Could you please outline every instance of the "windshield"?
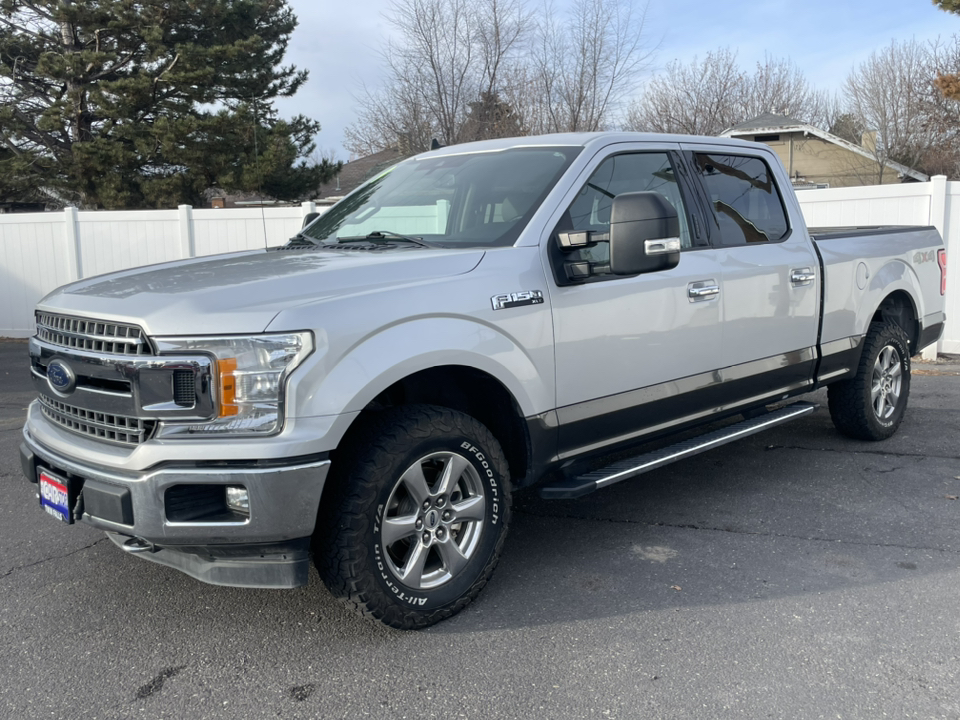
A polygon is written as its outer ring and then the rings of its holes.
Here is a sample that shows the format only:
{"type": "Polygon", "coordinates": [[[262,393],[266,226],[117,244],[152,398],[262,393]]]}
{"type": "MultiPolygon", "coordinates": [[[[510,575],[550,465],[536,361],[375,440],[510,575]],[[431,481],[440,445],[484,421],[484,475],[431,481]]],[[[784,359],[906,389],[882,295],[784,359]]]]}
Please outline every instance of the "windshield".
{"type": "Polygon", "coordinates": [[[388,236],[407,236],[445,247],[502,246],[513,244],[546,195],[582,148],[578,147],[529,147],[497,151],[435,157],[411,158],[384,172],[335,205],[301,232],[301,236],[328,243],[388,236]]]}

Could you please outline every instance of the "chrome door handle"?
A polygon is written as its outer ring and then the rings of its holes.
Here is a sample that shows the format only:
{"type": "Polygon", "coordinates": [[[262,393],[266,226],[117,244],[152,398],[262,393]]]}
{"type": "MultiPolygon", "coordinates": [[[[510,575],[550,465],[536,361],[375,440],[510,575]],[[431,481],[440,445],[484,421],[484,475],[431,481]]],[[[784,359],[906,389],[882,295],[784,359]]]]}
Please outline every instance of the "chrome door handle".
{"type": "Polygon", "coordinates": [[[668,254],[674,252],[679,252],[681,249],[681,242],[679,237],[674,238],[668,238],[652,240],[646,240],[644,243],[645,254],[649,256],[668,254]]]}
{"type": "Polygon", "coordinates": [[[720,290],[719,286],[715,285],[709,285],[697,287],[690,285],[692,286],[688,286],[688,297],[696,299],[705,298],[719,294],[720,290]]]}
{"type": "Polygon", "coordinates": [[[806,285],[812,282],[816,277],[815,273],[809,268],[792,269],[790,279],[793,284],[800,285],[806,285]]]}

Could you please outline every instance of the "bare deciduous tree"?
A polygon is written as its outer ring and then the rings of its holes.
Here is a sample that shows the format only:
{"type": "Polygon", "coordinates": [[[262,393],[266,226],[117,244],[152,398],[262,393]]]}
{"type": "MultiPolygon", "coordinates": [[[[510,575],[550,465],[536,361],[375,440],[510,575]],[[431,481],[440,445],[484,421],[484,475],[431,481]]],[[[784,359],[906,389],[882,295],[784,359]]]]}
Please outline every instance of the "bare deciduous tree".
{"type": "Polygon", "coordinates": [[[633,102],[628,110],[624,125],[629,130],[700,135],[717,135],[736,121],[740,114],[737,108],[743,104],[744,75],[737,64],[736,54],[727,49],[719,49],[708,53],[702,61],[695,57],[688,65],[676,60],[667,65],[665,71],[651,79],[640,97],[633,102]]]}
{"type": "Polygon", "coordinates": [[[753,76],[748,79],[743,108],[744,120],[769,112],[794,117],[816,126],[829,127],[839,113],[836,102],[828,93],[814,89],[807,81],[802,71],[789,59],[776,59],[766,56],[763,62],[756,65],[753,76]]]}
{"type": "Polygon", "coordinates": [[[883,182],[888,162],[895,161],[910,167],[917,167],[935,140],[936,134],[932,121],[930,104],[934,77],[930,47],[913,40],[902,42],[893,41],[888,47],[871,54],[869,58],[854,68],[844,82],[843,93],[848,111],[858,119],[867,130],[877,132],[876,140],[867,148],[873,157],[876,165],[877,182],[883,182]]]}
{"type": "Polygon", "coordinates": [[[522,0],[395,0],[389,18],[399,37],[383,54],[388,76],[382,89],[363,89],[358,97],[358,119],[347,129],[345,146],[361,155],[395,144],[400,137],[411,152],[427,149],[432,136],[447,144],[511,133],[597,130],[604,127],[635,84],[650,55],[644,31],[645,10],[637,11],[630,0],[576,0],[566,18],[558,19],[548,4],[532,14],[522,0]]]}
{"type": "Polygon", "coordinates": [[[631,3],[618,0],[575,0],[567,20],[558,20],[552,5],[545,5],[538,24],[532,60],[534,81],[533,85],[535,109],[527,110],[537,132],[595,131],[603,129],[622,102],[635,88],[640,72],[647,67],[654,51],[648,44],[644,30],[646,6],[636,11],[631,3]]]}
{"type": "Polygon", "coordinates": [[[373,90],[364,87],[358,97],[358,118],[346,131],[345,147],[356,153],[366,154],[401,142],[410,153],[427,149],[434,136],[444,144],[459,143],[461,128],[473,103],[479,100],[482,93],[496,95],[501,81],[529,26],[529,17],[521,0],[395,0],[388,19],[399,37],[387,45],[382,57],[386,68],[386,82],[382,88],[373,90]]]}
{"type": "Polygon", "coordinates": [[[703,60],[696,58],[686,65],[678,61],[671,62],[663,72],[651,79],[641,96],[632,103],[627,113],[624,124],[627,129],[634,130],[702,135],[718,135],[735,124],[769,112],[790,116],[814,124],[828,124],[836,114],[835,105],[827,94],[813,89],[796,66],[789,60],[766,57],[763,62],[757,64],[752,75],[740,68],[735,52],[724,47],[707,53],[703,60]]]}

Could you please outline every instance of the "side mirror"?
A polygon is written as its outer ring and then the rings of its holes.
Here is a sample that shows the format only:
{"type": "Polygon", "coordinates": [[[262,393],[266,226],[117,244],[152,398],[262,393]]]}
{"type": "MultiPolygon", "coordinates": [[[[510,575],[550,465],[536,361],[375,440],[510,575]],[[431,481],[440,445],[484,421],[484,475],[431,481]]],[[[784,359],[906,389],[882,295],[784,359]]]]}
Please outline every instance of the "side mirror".
{"type": "Polygon", "coordinates": [[[314,212],[309,212],[304,218],[303,223],[301,229],[304,228],[314,221],[322,213],[314,212]]]}
{"type": "Polygon", "coordinates": [[[609,247],[610,251],[610,271],[616,275],[632,275],[670,269],[678,265],[680,256],[679,219],[675,208],[658,192],[632,192],[618,195],[613,200],[611,212],[609,247]]]}

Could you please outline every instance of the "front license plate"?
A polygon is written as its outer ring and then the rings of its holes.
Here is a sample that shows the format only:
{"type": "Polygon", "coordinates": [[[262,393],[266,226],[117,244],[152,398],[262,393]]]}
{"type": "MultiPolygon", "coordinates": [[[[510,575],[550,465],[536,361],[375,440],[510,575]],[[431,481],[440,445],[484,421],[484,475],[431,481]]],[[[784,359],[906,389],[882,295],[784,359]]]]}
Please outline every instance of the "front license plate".
{"type": "Polygon", "coordinates": [[[66,523],[72,522],[69,506],[69,486],[67,480],[53,475],[42,468],[39,473],[39,487],[41,507],[49,514],[66,523]]]}

